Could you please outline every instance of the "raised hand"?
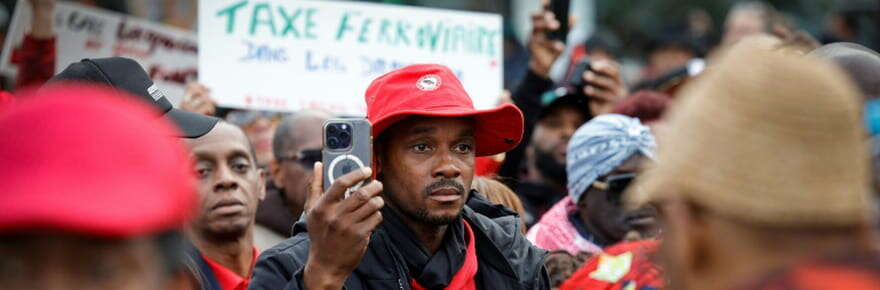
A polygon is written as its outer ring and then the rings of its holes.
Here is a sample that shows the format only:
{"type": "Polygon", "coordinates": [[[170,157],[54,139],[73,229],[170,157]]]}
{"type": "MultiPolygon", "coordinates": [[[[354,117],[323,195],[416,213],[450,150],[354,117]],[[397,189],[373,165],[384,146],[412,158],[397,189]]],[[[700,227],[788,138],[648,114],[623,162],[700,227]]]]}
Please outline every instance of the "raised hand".
{"type": "Polygon", "coordinates": [[[595,115],[610,113],[615,105],[627,95],[627,89],[622,78],[619,64],[611,60],[601,59],[592,63],[589,70],[585,71],[582,77],[587,85],[584,88],[584,94],[589,97],[588,101],[591,112],[595,115]]]}
{"type": "Polygon", "coordinates": [[[343,198],[347,189],[370,177],[372,173],[370,168],[353,171],[337,179],[326,192],[322,192],[323,166],[319,161],[314,168],[314,177],[311,182],[308,199],[309,206],[306,216],[306,220],[310,243],[309,255],[304,272],[304,286],[308,289],[341,289],[343,282],[356,267],[366,251],[372,231],[383,221],[380,209],[384,206],[384,201],[379,195],[382,191],[382,183],[373,181],[352,192],[348,198],[343,198]]]}
{"type": "Polygon", "coordinates": [[[560,24],[553,13],[549,11],[549,0],[543,0],[541,9],[531,15],[532,23],[532,31],[527,45],[530,52],[529,68],[536,74],[545,78],[549,78],[549,72],[553,64],[565,49],[564,43],[560,41],[551,39],[547,36],[549,32],[559,29],[560,24]]]}

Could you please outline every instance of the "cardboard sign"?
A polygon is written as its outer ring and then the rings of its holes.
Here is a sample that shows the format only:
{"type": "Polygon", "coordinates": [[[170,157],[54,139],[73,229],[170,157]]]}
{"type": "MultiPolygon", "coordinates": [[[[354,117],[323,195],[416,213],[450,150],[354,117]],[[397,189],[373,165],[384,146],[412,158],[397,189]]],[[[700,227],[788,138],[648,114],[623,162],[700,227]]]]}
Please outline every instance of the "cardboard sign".
{"type": "MultiPolygon", "coordinates": [[[[172,103],[177,104],[184,93],[186,80],[195,80],[197,75],[198,55],[198,39],[194,33],[149,21],[101,9],[92,8],[69,2],[57,2],[55,9],[54,27],[57,38],[57,51],[56,72],[60,72],[71,63],[79,61],[84,58],[95,58],[117,56],[132,58],[141,64],[155,82],[166,94],[172,103]]],[[[16,66],[10,63],[11,51],[22,44],[25,32],[29,30],[31,19],[31,7],[27,1],[18,1],[13,18],[3,49],[0,71],[9,75],[16,75],[16,66]]]]}
{"type": "Polygon", "coordinates": [[[449,66],[458,76],[478,108],[493,108],[502,90],[502,18],[498,15],[492,14],[364,3],[320,1],[271,0],[265,1],[230,0],[200,0],[199,5],[199,37],[200,43],[199,80],[212,89],[213,96],[223,105],[236,107],[275,110],[296,110],[304,108],[321,108],[344,114],[365,115],[364,92],[372,80],[388,71],[415,63],[439,63],[449,66]]]}

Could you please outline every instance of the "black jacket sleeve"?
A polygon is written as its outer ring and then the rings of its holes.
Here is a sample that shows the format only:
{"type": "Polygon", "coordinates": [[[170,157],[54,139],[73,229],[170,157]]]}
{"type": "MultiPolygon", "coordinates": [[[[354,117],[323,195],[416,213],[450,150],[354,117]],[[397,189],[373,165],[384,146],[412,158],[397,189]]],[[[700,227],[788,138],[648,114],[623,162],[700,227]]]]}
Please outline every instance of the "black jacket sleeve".
{"type": "Polygon", "coordinates": [[[547,271],[546,267],[542,266],[541,271],[539,275],[538,280],[535,285],[535,289],[540,290],[549,290],[551,289],[549,277],[549,273],[547,271]]]}
{"type": "Polygon", "coordinates": [[[542,109],[541,100],[542,95],[553,86],[553,82],[536,74],[530,69],[525,78],[517,89],[513,92],[512,97],[514,104],[523,112],[524,118],[524,133],[523,138],[519,145],[512,150],[506,153],[505,159],[499,170],[499,175],[507,184],[511,189],[515,190],[518,184],[519,172],[525,153],[525,149],[529,144],[533,130],[536,125],[542,109]]]}
{"type": "Polygon", "coordinates": [[[304,289],[302,276],[308,252],[308,241],[305,239],[297,239],[296,237],[287,240],[278,245],[264,252],[260,255],[253,271],[253,276],[248,288],[250,290],[295,290],[304,289]]]}

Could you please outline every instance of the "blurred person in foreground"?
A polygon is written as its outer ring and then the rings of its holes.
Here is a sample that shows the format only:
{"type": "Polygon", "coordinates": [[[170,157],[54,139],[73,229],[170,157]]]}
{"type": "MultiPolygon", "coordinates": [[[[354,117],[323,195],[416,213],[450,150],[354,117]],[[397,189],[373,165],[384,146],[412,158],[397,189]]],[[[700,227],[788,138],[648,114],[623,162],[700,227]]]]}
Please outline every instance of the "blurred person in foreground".
{"type": "Polygon", "coordinates": [[[375,171],[370,168],[355,170],[335,180],[327,191],[323,191],[322,164],[316,162],[305,219],[294,227],[293,237],[263,253],[258,261],[251,289],[497,289],[549,289],[542,264],[547,253],[531,245],[520,232],[520,221],[516,214],[502,206],[493,205],[472,189],[475,156],[493,155],[512,149],[522,137],[522,112],[510,104],[487,110],[475,110],[470,97],[448,67],[430,64],[408,66],[388,73],[374,80],[366,91],[367,118],[373,125],[375,171]],[[376,179],[359,187],[354,186],[372,176],[376,179]]]}
{"type": "Polygon", "coordinates": [[[873,227],[876,220],[875,203],[871,195],[867,151],[860,119],[860,98],[855,87],[837,67],[818,60],[761,49],[744,40],[736,46],[700,79],[686,88],[679,97],[680,101],[670,112],[666,130],[659,146],[658,163],[646,172],[629,196],[634,204],[654,203],[658,208],[663,234],[663,243],[660,249],[664,271],[675,289],[876,289],[880,283],[880,257],[873,227]]]}
{"type": "Polygon", "coordinates": [[[870,143],[873,174],[873,186],[875,194],[880,193],[880,138],[876,137],[880,134],[880,54],[866,47],[853,43],[832,43],[823,46],[809,53],[809,55],[830,61],[842,69],[855,83],[860,91],[864,107],[863,112],[864,116],[865,128],[872,139],[870,143]]]}
{"type": "Polygon", "coordinates": [[[315,162],[321,161],[323,123],[334,116],[328,112],[318,110],[301,110],[282,119],[275,131],[273,138],[273,153],[274,159],[269,166],[271,181],[267,183],[266,199],[260,204],[257,212],[255,232],[255,238],[258,248],[267,249],[290,237],[292,227],[302,214],[306,202],[309,181],[313,176],[312,167],[315,162]]]}
{"type": "Polygon", "coordinates": [[[569,194],[546,213],[538,223],[529,230],[527,237],[537,246],[550,251],[565,250],[574,255],[580,252],[595,253],[601,252],[604,247],[620,242],[634,226],[651,227],[653,216],[646,210],[625,212],[622,203],[623,193],[635,178],[642,165],[653,157],[656,142],[651,132],[636,119],[618,114],[606,114],[597,117],[580,127],[569,142],[567,169],[570,178],[568,182],[569,194]]]}
{"type": "Polygon", "coordinates": [[[158,117],[159,113],[131,96],[104,88],[61,85],[44,89],[35,94],[24,94],[22,103],[0,112],[0,133],[4,139],[0,146],[0,182],[3,190],[0,199],[0,288],[9,289],[193,289],[199,285],[186,269],[182,228],[191,216],[196,200],[194,180],[185,149],[172,137],[181,133],[171,123],[158,117]]]}
{"type": "Polygon", "coordinates": [[[873,100],[880,99],[880,54],[871,49],[855,43],[848,43],[843,42],[827,44],[812,51],[808,55],[827,60],[841,68],[854,82],[859,89],[864,101],[868,102],[873,100]]]}
{"type": "Polygon", "coordinates": [[[192,163],[197,176],[200,195],[199,212],[189,226],[187,235],[194,247],[190,249],[190,255],[199,267],[201,278],[205,283],[207,289],[226,290],[238,290],[247,289],[258,254],[258,250],[254,245],[253,229],[258,204],[265,196],[265,173],[257,164],[253,148],[244,132],[236,126],[225,122],[220,122],[209,132],[203,136],[185,141],[190,146],[192,163]]]}
{"type": "Polygon", "coordinates": [[[507,153],[498,175],[519,195],[528,214],[525,218],[527,225],[533,224],[554,204],[566,195],[566,148],[569,140],[576,129],[594,116],[610,112],[614,105],[628,93],[622,79],[619,65],[613,59],[603,58],[592,61],[589,69],[580,76],[586,85],[581,88],[572,88],[583,92],[567,93],[558,95],[550,91],[555,84],[550,78],[550,68],[565,48],[565,44],[560,41],[549,39],[548,33],[559,28],[559,24],[552,12],[548,10],[549,1],[543,1],[542,10],[532,14],[532,31],[528,45],[530,53],[529,70],[521,85],[512,94],[513,103],[523,111],[525,124],[523,142],[513,150],[507,153]]]}

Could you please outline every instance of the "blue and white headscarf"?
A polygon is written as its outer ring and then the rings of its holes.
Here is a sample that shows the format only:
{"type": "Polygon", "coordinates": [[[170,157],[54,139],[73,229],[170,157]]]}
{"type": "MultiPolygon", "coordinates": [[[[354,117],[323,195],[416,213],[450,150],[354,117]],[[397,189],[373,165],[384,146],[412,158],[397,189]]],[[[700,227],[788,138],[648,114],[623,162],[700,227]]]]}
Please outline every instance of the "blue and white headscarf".
{"type": "Polygon", "coordinates": [[[573,135],[567,146],[567,161],[566,166],[568,185],[568,192],[573,202],[577,203],[584,192],[597,178],[610,172],[636,153],[640,153],[653,159],[656,146],[655,139],[649,128],[641,124],[638,119],[618,114],[605,114],[594,118],[580,127],[573,135]]]}

